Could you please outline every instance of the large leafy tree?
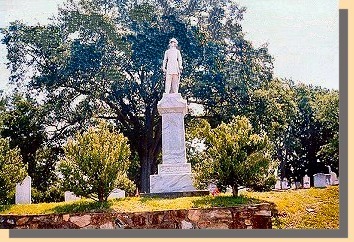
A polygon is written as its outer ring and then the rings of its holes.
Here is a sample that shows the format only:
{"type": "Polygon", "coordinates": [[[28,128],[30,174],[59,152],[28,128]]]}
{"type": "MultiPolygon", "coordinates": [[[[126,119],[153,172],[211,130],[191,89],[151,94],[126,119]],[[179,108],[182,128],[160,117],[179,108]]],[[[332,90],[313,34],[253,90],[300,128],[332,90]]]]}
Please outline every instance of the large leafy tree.
{"type": "Polygon", "coordinates": [[[254,48],[251,42],[245,40],[240,23],[245,9],[240,7],[232,1],[194,0],[184,1],[148,0],[144,1],[90,0],[69,0],[64,7],[60,8],[58,16],[52,23],[46,26],[27,26],[19,22],[12,23],[4,33],[3,43],[7,44],[9,64],[12,82],[22,82],[29,79],[28,88],[36,90],[44,94],[47,102],[52,104],[46,122],[56,125],[56,138],[69,136],[79,129],[85,129],[92,121],[92,117],[97,117],[114,120],[116,124],[129,140],[133,152],[139,155],[141,179],[140,188],[146,193],[149,189],[149,175],[156,172],[156,162],[161,149],[161,125],[156,105],[162,96],[163,75],[160,69],[163,55],[170,37],[174,37],[179,40],[184,60],[184,69],[181,86],[181,92],[189,101],[203,105],[206,117],[214,125],[231,118],[232,114],[245,112],[250,100],[250,91],[271,80],[272,72],[272,61],[265,46],[254,48]]]}
{"type": "Polygon", "coordinates": [[[9,144],[9,140],[4,138],[0,138],[0,204],[10,203],[11,199],[11,195],[14,196],[14,191],[16,184],[20,182],[24,179],[27,174],[26,170],[26,166],[23,164],[19,149],[17,148],[11,149],[9,144]]]}
{"type": "Polygon", "coordinates": [[[289,80],[274,79],[270,82],[265,84],[260,88],[252,92],[252,99],[251,103],[248,107],[249,111],[247,115],[250,119],[256,132],[266,132],[274,147],[274,152],[273,157],[278,160],[279,164],[280,177],[283,178],[286,176],[285,168],[287,161],[294,159],[293,155],[286,145],[295,145],[296,141],[292,139],[291,135],[289,133],[299,113],[299,110],[295,99],[294,84],[289,80]]]}
{"type": "Polygon", "coordinates": [[[331,142],[336,140],[336,133],[339,127],[336,122],[338,122],[338,102],[336,103],[335,91],[333,92],[319,87],[315,87],[310,85],[299,84],[292,87],[295,93],[295,99],[299,111],[291,123],[287,132],[287,138],[284,146],[288,155],[285,166],[281,167],[288,178],[300,181],[305,174],[311,177],[316,173],[329,171],[326,165],[331,165],[332,169],[338,172],[338,163],[335,156],[338,155],[338,147],[331,142]],[[329,152],[334,156],[329,159],[322,156],[327,153],[322,153],[328,147],[333,147],[334,151],[329,152]],[[332,119],[331,125],[327,126],[330,123],[324,124],[322,117],[325,112],[327,112],[328,120],[332,119]],[[327,107],[322,106],[324,101],[328,105],[333,104],[327,107]],[[328,100],[329,96],[331,101],[328,100]]]}
{"type": "Polygon", "coordinates": [[[1,121],[2,123],[0,133],[2,137],[9,138],[9,142],[10,148],[18,148],[22,158],[23,163],[26,165],[28,174],[32,179],[33,187],[41,192],[45,192],[53,183],[57,178],[55,172],[55,165],[57,160],[56,155],[58,154],[59,150],[48,144],[48,139],[45,124],[44,126],[45,114],[45,108],[32,98],[30,97],[26,97],[19,93],[14,93],[11,97],[7,97],[7,99],[4,110],[1,113],[1,121]],[[46,155],[44,155],[43,150],[46,150],[46,155]]]}

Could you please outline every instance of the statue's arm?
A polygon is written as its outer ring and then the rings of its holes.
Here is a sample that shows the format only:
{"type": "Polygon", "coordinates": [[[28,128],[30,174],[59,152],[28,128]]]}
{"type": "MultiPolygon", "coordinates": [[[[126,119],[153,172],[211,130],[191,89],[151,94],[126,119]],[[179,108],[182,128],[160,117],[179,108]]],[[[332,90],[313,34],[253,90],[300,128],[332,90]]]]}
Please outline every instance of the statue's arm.
{"type": "Polygon", "coordinates": [[[163,62],[162,65],[162,69],[165,73],[166,70],[167,60],[167,51],[165,51],[164,56],[163,62]]]}
{"type": "Polygon", "coordinates": [[[178,61],[179,69],[182,70],[183,70],[182,59],[182,57],[180,51],[178,51],[178,61]]]}

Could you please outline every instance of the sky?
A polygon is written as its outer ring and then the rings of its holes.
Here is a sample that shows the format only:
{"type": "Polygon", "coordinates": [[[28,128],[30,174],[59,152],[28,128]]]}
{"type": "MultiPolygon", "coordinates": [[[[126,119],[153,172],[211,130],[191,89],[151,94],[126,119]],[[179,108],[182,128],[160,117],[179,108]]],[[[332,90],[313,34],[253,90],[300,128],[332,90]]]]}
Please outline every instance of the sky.
{"type": "MultiPolygon", "coordinates": [[[[241,6],[245,6],[247,10],[241,23],[247,40],[251,41],[256,47],[268,42],[269,53],[274,57],[274,73],[276,77],[291,79],[297,83],[301,82],[331,89],[339,89],[339,40],[339,0],[236,0],[241,6]]],[[[56,14],[58,4],[62,4],[64,0],[0,0],[0,28],[7,27],[11,21],[21,20],[28,24],[48,23],[48,18],[56,14]]],[[[6,47],[0,43],[0,89],[9,90],[8,80],[9,72],[6,68],[6,47]]]]}

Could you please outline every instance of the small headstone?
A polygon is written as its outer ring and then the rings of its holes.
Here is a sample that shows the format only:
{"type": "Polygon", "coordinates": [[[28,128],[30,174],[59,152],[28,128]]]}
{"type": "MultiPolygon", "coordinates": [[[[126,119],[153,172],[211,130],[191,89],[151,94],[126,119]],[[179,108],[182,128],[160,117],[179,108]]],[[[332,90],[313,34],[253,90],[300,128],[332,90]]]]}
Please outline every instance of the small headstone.
{"type": "Polygon", "coordinates": [[[226,189],[226,193],[232,193],[232,187],[230,186],[229,185],[226,189]]]}
{"type": "Polygon", "coordinates": [[[327,186],[330,186],[331,184],[331,174],[325,174],[326,178],[326,182],[327,186]]]}
{"type": "Polygon", "coordinates": [[[80,200],[81,198],[77,196],[72,192],[68,191],[67,191],[64,193],[65,201],[66,202],[80,200]]]}
{"type": "Polygon", "coordinates": [[[296,189],[298,189],[302,188],[301,182],[295,182],[296,189]]]}
{"type": "Polygon", "coordinates": [[[289,187],[288,186],[288,182],[287,178],[284,178],[281,185],[283,190],[287,190],[289,187]]]}
{"type": "Polygon", "coordinates": [[[22,182],[17,184],[16,186],[15,203],[18,204],[31,204],[31,177],[29,176],[27,176],[22,182]]]}
{"type": "Polygon", "coordinates": [[[314,187],[325,187],[327,186],[326,179],[326,174],[322,173],[318,173],[314,175],[314,187]]]}
{"type": "Polygon", "coordinates": [[[306,188],[310,188],[310,177],[307,175],[306,174],[303,178],[303,188],[308,189],[306,188]]]}
{"type": "Polygon", "coordinates": [[[291,189],[296,189],[296,187],[295,182],[291,182],[291,189]]]}
{"type": "Polygon", "coordinates": [[[281,180],[279,179],[277,179],[275,186],[275,190],[280,190],[281,188],[281,180]]]}
{"type": "Polygon", "coordinates": [[[125,191],[117,188],[113,189],[113,190],[109,196],[108,199],[120,198],[124,198],[125,196],[125,191]]]}
{"type": "Polygon", "coordinates": [[[217,188],[216,184],[212,183],[211,182],[208,186],[207,190],[208,188],[208,190],[211,194],[215,193],[218,188],[217,188]]]}
{"type": "Polygon", "coordinates": [[[339,181],[335,172],[332,172],[330,173],[331,177],[331,185],[338,185],[339,183],[339,181]]]}

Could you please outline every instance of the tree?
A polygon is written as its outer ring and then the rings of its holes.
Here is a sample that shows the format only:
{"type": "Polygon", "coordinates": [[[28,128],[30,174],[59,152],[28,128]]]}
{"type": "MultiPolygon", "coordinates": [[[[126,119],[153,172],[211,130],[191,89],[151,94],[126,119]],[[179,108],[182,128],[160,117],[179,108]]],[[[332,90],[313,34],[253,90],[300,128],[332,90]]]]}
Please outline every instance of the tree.
{"type": "Polygon", "coordinates": [[[46,120],[47,124],[57,124],[57,137],[65,138],[80,130],[85,130],[92,122],[92,117],[98,117],[115,121],[116,125],[128,139],[133,152],[139,155],[141,179],[140,186],[143,192],[149,192],[149,176],[157,172],[157,162],[161,149],[161,120],[158,115],[157,103],[162,97],[163,76],[161,71],[162,57],[169,39],[173,37],[178,39],[182,49],[182,54],[185,61],[181,87],[182,94],[191,102],[202,104],[206,111],[205,115],[214,126],[226,119],[230,119],[233,114],[244,111],[248,103],[250,91],[272,78],[272,60],[265,46],[254,48],[250,42],[245,40],[240,23],[245,9],[230,1],[219,1],[209,0],[199,1],[191,0],[184,4],[180,1],[153,0],[139,1],[88,0],[78,1],[69,0],[65,6],[59,10],[58,16],[51,24],[44,26],[29,26],[15,21],[4,33],[3,43],[7,45],[11,82],[23,82],[26,77],[30,77],[28,88],[45,94],[45,101],[52,104],[46,120]]]}
{"type": "Polygon", "coordinates": [[[317,154],[320,160],[327,166],[331,166],[332,170],[339,173],[339,95],[338,91],[334,90],[325,90],[324,93],[320,93],[315,97],[314,104],[314,113],[315,119],[321,124],[322,130],[323,144],[317,154]]]}
{"type": "Polygon", "coordinates": [[[9,144],[9,140],[4,138],[0,138],[0,204],[8,203],[11,198],[10,196],[14,194],[14,190],[16,186],[16,184],[23,181],[27,174],[26,171],[26,166],[23,164],[19,149],[17,148],[11,149],[9,144]]]}
{"type": "Polygon", "coordinates": [[[64,148],[65,156],[59,165],[59,169],[63,176],[62,182],[64,190],[68,190],[73,192],[77,195],[91,198],[100,201],[106,201],[113,189],[118,188],[130,191],[134,191],[134,185],[127,177],[127,173],[130,163],[130,151],[127,138],[120,134],[114,131],[110,131],[107,124],[102,123],[95,128],[91,127],[86,133],[76,135],[74,140],[69,140],[64,148]]]}
{"type": "Polygon", "coordinates": [[[59,151],[60,150],[49,144],[45,125],[44,126],[45,114],[45,110],[44,106],[39,104],[36,100],[30,97],[26,97],[22,94],[16,92],[11,97],[7,97],[5,108],[1,113],[2,126],[0,132],[1,136],[9,139],[10,148],[18,148],[22,158],[22,162],[26,165],[28,174],[32,179],[33,184],[32,187],[43,193],[58,179],[55,173],[55,168],[59,151]]]}
{"type": "Polygon", "coordinates": [[[270,150],[270,143],[267,136],[254,134],[252,127],[248,119],[244,117],[236,117],[228,124],[223,123],[216,128],[212,129],[208,123],[204,121],[204,125],[199,131],[199,137],[204,137],[204,143],[206,146],[206,150],[199,154],[199,161],[196,165],[195,172],[195,180],[199,187],[202,187],[213,181],[217,183],[221,187],[232,186],[233,196],[238,196],[238,187],[242,185],[258,189],[262,187],[273,185],[275,181],[273,174],[274,173],[270,150]]]}

